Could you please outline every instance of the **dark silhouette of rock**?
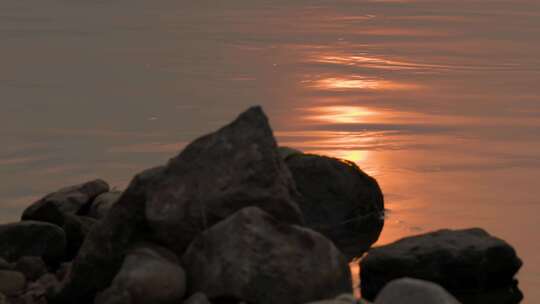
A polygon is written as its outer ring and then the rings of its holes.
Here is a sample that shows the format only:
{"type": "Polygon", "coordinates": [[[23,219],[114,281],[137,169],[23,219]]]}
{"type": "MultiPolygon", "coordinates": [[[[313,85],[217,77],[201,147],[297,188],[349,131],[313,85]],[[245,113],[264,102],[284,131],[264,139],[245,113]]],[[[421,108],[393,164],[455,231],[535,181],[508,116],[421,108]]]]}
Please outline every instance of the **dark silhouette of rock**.
{"type": "Polygon", "coordinates": [[[293,153],[286,158],[286,163],[292,173],[298,189],[304,199],[297,201],[304,215],[306,226],[321,233],[333,241],[340,250],[350,259],[357,256],[361,256],[378,238],[382,229],[384,221],[383,217],[384,209],[383,195],[375,179],[369,176],[358,168],[354,163],[339,159],[316,155],[293,153]]]}
{"type": "Polygon", "coordinates": [[[21,273],[16,271],[2,270],[0,272],[0,293],[10,296],[11,295],[15,295],[19,294],[24,291],[26,285],[26,281],[25,276],[21,273]]]}
{"type": "Polygon", "coordinates": [[[49,194],[31,205],[23,213],[22,220],[31,220],[47,222],[56,224],[61,227],[64,223],[64,214],[84,214],[87,210],[94,199],[99,195],[109,190],[109,185],[104,181],[99,179],[81,184],[64,188],[49,194]]]}
{"type": "Polygon", "coordinates": [[[361,262],[361,286],[363,298],[373,299],[386,284],[392,280],[404,277],[408,277],[430,281],[439,284],[459,299],[461,294],[488,290],[512,284],[514,276],[523,264],[512,247],[504,241],[490,235],[482,229],[474,228],[462,230],[441,230],[417,236],[408,237],[385,246],[371,249],[368,254],[361,262]]]}
{"type": "Polygon", "coordinates": [[[150,227],[158,240],[181,255],[195,236],[208,227],[246,206],[257,206],[284,221],[290,223],[299,224],[303,222],[301,212],[293,199],[298,196],[290,173],[277,152],[277,146],[267,119],[261,108],[254,107],[241,114],[235,121],[214,133],[201,137],[190,144],[176,157],[170,160],[157,185],[146,190],[146,216],[150,227]]]}
{"type": "Polygon", "coordinates": [[[180,303],[185,294],[186,286],[186,278],[184,270],[180,267],[177,259],[175,255],[164,248],[160,248],[156,246],[145,246],[137,248],[127,255],[124,261],[121,269],[113,281],[112,286],[96,297],[95,304],[117,303],[119,297],[123,301],[129,300],[131,304],[143,304],[150,303],[157,304],[180,303]]]}
{"type": "Polygon", "coordinates": [[[446,291],[445,289],[438,285],[427,281],[408,278],[402,278],[390,282],[383,288],[375,300],[375,304],[416,304],[420,303],[425,304],[459,304],[459,301],[446,291]]]}
{"type": "Polygon", "coordinates": [[[183,304],[211,304],[211,303],[208,298],[204,293],[198,292],[197,292],[184,301],[183,304]]]}
{"type": "Polygon", "coordinates": [[[3,258],[0,258],[0,270],[13,270],[15,266],[14,264],[10,263],[3,258]]]}
{"type": "Polygon", "coordinates": [[[133,180],[118,202],[111,209],[103,220],[98,221],[83,243],[78,255],[71,265],[71,270],[63,280],[59,291],[48,300],[55,303],[92,303],[97,292],[108,287],[120,268],[127,250],[134,244],[147,238],[148,234],[145,219],[145,190],[153,185],[162,173],[164,167],[149,169],[135,176],[133,180]]]}
{"type": "Polygon", "coordinates": [[[26,278],[30,281],[35,281],[47,272],[47,267],[43,260],[39,257],[31,256],[26,256],[21,258],[17,261],[14,269],[24,274],[26,278]]]}
{"type": "Polygon", "coordinates": [[[104,218],[114,203],[116,203],[123,193],[120,191],[111,191],[101,194],[97,197],[95,199],[90,207],[89,211],[88,216],[96,219],[100,219],[104,218]]]}
{"type": "Polygon", "coordinates": [[[183,264],[188,274],[189,293],[204,292],[212,301],[223,299],[233,299],[250,303],[266,304],[271,303],[296,304],[334,297],[343,293],[351,293],[350,271],[346,259],[332,243],[323,236],[312,230],[284,223],[257,207],[247,207],[205,231],[197,237],[189,247],[182,259],[183,264]]]}
{"type": "Polygon", "coordinates": [[[328,299],[312,302],[306,303],[309,304],[356,304],[358,303],[353,294],[342,294],[332,299],[328,299]]]}
{"type": "Polygon", "coordinates": [[[64,231],[59,227],[53,224],[33,221],[23,221],[23,222],[0,225],[0,257],[13,262],[24,256],[37,256],[41,257],[47,262],[59,261],[63,257],[66,244],[66,239],[64,231]]]}
{"type": "Polygon", "coordinates": [[[47,303],[46,299],[47,295],[52,294],[58,285],[58,281],[54,275],[50,273],[47,273],[42,276],[36,281],[29,284],[24,293],[20,298],[24,304],[39,303],[47,303]]]}
{"type": "Polygon", "coordinates": [[[201,137],[188,146],[176,157],[170,160],[166,166],[149,170],[137,175],[103,220],[99,221],[88,235],[75,260],[70,274],[66,279],[59,293],[52,299],[58,303],[91,302],[95,293],[107,287],[119,269],[127,249],[137,241],[154,239],[181,255],[189,244],[201,231],[246,206],[258,206],[283,221],[290,223],[302,223],[302,215],[294,200],[298,196],[290,173],[278,154],[275,141],[266,117],[259,107],[254,107],[242,114],[233,122],[214,133],[201,137]]]}
{"type": "Polygon", "coordinates": [[[96,223],[96,219],[89,217],[72,215],[70,214],[64,214],[64,222],[62,228],[65,232],[67,241],[66,256],[66,260],[72,260],[77,254],[87,235],[90,231],[95,223],[96,223]]]}

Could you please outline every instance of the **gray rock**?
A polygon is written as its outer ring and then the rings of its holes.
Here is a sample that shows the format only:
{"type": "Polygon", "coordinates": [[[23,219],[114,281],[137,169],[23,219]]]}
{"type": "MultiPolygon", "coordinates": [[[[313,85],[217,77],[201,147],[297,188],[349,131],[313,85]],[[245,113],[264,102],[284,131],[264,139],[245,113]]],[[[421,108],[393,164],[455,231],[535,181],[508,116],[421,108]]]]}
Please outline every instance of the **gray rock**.
{"type": "Polygon", "coordinates": [[[459,304],[459,301],[440,286],[431,282],[408,278],[402,278],[391,282],[385,286],[375,300],[375,304],[394,304],[398,303],[403,304],[416,304],[420,303],[427,304],[459,304]]]}
{"type": "Polygon", "coordinates": [[[122,193],[121,191],[112,191],[110,192],[106,192],[100,195],[95,199],[90,207],[89,211],[88,216],[92,217],[96,219],[103,219],[110,209],[118,200],[121,197],[122,193]]]}
{"type": "Polygon", "coordinates": [[[417,236],[408,237],[388,245],[372,249],[361,262],[361,288],[363,296],[368,299],[373,299],[386,284],[395,279],[409,277],[435,282],[460,299],[459,294],[476,292],[513,284],[513,278],[522,264],[515,251],[508,243],[491,235],[479,228],[461,230],[441,230],[417,236]]]}
{"type": "Polygon", "coordinates": [[[189,293],[204,292],[212,301],[223,299],[235,300],[261,304],[273,303],[292,304],[301,303],[334,297],[342,293],[351,293],[350,271],[346,260],[336,247],[328,240],[317,232],[297,226],[283,223],[257,207],[247,207],[205,231],[191,243],[182,260],[188,274],[189,293]]]}
{"type": "Polygon", "coordinates": [[[128,299],[134,304],[143,304],[150,303],[157,304],[180,303],[185,294],[186,286],[186,278],[184,270],[179,266],[178,261],[175,255],[164,248],[143,246],[132,251],[126,258],[120,271],[112,282],[112,286],[96,298],[96,304],[102,304],[117,301],[117,298],[128,299]],[[125,296],[129,293],[129,297],[125,296]]]}
{"type": "Polygon", "coordinates": [[[331,299],[322,300],[308,303],[309,304],[357,304],[357,301],[353,295],[349,293],[344,294],[338,296],[338,297],[331,299]]]}
{"type": "Polygon", "coordinates": [[[18,271],[24,274],[26,278],[30,281],[35,281],[47,272],[47,267],[43,260],[39,257],[31,256],[27,256],[19,259],[16,263],[14,270],[18,271]]]}
{"type": "Polygon", "coordinates": [[[16,271],[2,270],[0,272],[0,293],[10,296],[19,294],[23,292],[26,286],[26,280],[25,276],[21,273],[16,271]]]}
{"type": "Polygon", "coordinates": [[[279,156],[276,143],[266,117],[261,108],[255,107],[243,113],[233,122],[214,133],[201,137],[190,144],[176,157],[170,160],[158,182],[150,188],[146,189],[146,217],[151,229],[158,240],[181,255],[190,243],[200,232],[232,214],[238,210],[248,206],[257,206],[285,222],[299,224],[303,222],[301,213],[294,199],[298,196],[291,174],[279,156]]]}
{"type": "Polygon", "coordinates": [[[383,217],[384,209],[383,195],[376,180],[362,171],[353,163],[348,161],[322,156],[306,154],[294,154],[286,157],[286,163],[293,175],[298,190],[305,199],[297,201],[304,215],[306,226],[321,233],[333,241],[340,250],[350,259],[357,256],[361,256],[378,238],[382,229],[384,221],[383,217]]]}
{"type": "Polygon", "coordinates": [[[237,120],[214,133],[201,137],[188,146],[165,166],[146,171],[137,175],[103,220],[99,221],[87,237],[60,292],[53,300],[62,303],[91,301],[96,293],[108,286],[121,266],[126,249],[139,240],[154,239],[172,249],[177,255],[181,255],[189,244],[201,231],[246,206],[256,205],[284,221],[290,223],[302,223],[301,211],[293,200],[298,196],[290,172],[279,157],[274,139],[266,117],[258,106],[240,115],[237,120]]]}
{"type": "Polygon", "coordinates": [[[47,262],[60,260],[63,256],[66,244],[66,239],[64,231],[59,227],[53,224],[33,221],[26,221],[22,222],[0,225],[0,257],[10,261],[15,261],[24,256],[40,256],[47,262]]]}
{"type": "Polygon", "coordinates": [[[81,184],[64,188],[49,194],[31,205],[23,213],[22,220],[31,220],[47,222],[56,224],[60,226],[64,225],[64,214],[84,214],[87,210],[94,199],[99,195],[109,190],[108,184],[104,181],[99,179],[81,184]]]}
{"type": "Polygon", "coordinates": [[[204,293],[198,292],[197,292],[184,301],[183,304],[211,304],[211,303],[208,298],[204,293]]]}

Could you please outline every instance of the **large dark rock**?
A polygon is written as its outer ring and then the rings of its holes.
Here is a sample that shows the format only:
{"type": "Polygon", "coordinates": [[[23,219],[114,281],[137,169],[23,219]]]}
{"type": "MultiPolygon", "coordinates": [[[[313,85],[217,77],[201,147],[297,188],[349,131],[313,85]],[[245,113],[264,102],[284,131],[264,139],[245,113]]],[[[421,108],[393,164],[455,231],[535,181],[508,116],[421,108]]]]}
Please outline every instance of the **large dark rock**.
{"type": "Polygon", "coordinates": [[[475,228],[462,230],[441,230],[417,236],[408,237],[388,245],[372,249],[361,262],[361,288],[363,297],[372,300],[386,284],[392,280],[404,277],[408,277],[430,281],[439,284],[459,299],[462,294],[488,290],[513,284],[514,276],[520,268],[522,264],[514,249],[504,241],[490,235],[482,229],[475,228]]]}
{"type": "Polygon", "coordinates": [[[176,157],[169,162],[155,187],[146,189],[146,217],[149,225],[157,239],[181,255],[195,236],[208,227],[247,206],[257,206],[285,222],[299,224],[303,222],[301,213],[294,200],[298,196],[291,174],[279,156],[276,143],[266,117],[261,108],[255,107],[243,113],[233,122],[214,133],[201,137],[189,145],[176,157]]]}
{"type": "Polygon", "coordinates": [[[0,225],[0,257],[13,262],[24,256],[37,256],[41,257],[47,262],[53,262],[58,261],[63,257],[66,244],[66,239],[64,231],[59,227],[53,224],[33,221],[25,221],[23,222],[0,225]]]}
{"type": "Polygon", "coordinates": [[[384,223],[383,215],[384,209],[383,195],[375,179],[363,172],[353,162],[322,156],[297,153],[288,153],[285,159],[287,165],[292,173],[298,189],[303,197],[298,203],[304,215],[306,226],[318,231],[333,241],[336,245],[349,259],[363,254],[378,239],[384,223]]]}
{"type": "Polygon", "coordinates": [[[113,281],[111,287],[100,294],[96,299],[95,304],[119,303],[144,304],[149,303],[158,304],[181,303],[185,294],[186,286],[186,278],[184,270],[180,267],[177,259],[175,255],[166,249],[155,246],[147,246],[146,245],[137,248],[128,254],[124,261],[121,269],[113,281]]]}
{"type": "Polygon", "coordinates": [[[93,200],[99,195],[109,190],[109,185],[104,181],[100,179],[64,188],[49,194],[31,205],[23,213],[22,220],[29,220],[42,221],[56,224],[60,226],[64,225],[64,214],[82,214],[87,212],[93,200]]]}
{"type": "Polygon", "coordinates": [[[100,195],[95,199],[90,207],[89,211],[88,216],[98,219],[103,219],[113,205],[118,201],[122,194],[122,191],[110,191],[100,195]]]}
{"type": "Polygon", "coordinates": [[[137,241],[153,239],[173,250],[176,254],[181,255],[192,240],[203,230],[246,206],[257,206],[287,223],[302,223],[302,215],[294,200],[298,196],[290,172],[278,155],[276,143],[266,117],[258,106],[240,115],[235,121],[214,133],[201,137],[188,146],[165,166],[149,170],[136,176],[102,221],[98,222],[88,235],[75,260],[70,274],[66,279],[61,290],[53,300],[62,303],[82,303],[92,301],[94,294],[108,286],[120,268],[127,249],[137,241]]]}
{"type": "Polygon", "coordinates": [[[420,304],[459,304],[459,301],[440,286],[431,282],[408,278],[402,278],[391,282],[385,286],[375,300],[375,304],[420,304]]]}
{"type": "Polygon", "coordinates": [[[205,231],[193,241],[181,260],[188,274],[188,289],[190,293],[204,292],[212,301],[235,300],[261,304],[273,303],[296,304],[334,297],[343,293],[351,293],[350,271],[346,259],[330,241],[318,233],[309,229],[283,223],[257,207],[247,207],[205,231]]]}

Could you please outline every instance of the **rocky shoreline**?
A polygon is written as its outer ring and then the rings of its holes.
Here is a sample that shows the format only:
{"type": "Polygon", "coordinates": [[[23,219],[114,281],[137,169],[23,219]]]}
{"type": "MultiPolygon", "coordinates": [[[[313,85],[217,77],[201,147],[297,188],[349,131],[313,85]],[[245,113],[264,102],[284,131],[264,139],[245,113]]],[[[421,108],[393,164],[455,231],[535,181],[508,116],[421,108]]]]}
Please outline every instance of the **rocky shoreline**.
{"type": "Polygon", "coordinates": [[[267,118],[260,107],[252,107],[226,126],[193,142],[165,165],[147,170],[136,175],[125,192],[113,191],[104,180],[96,180],[58,190],[33,203],[23,212],[20,222],[0,225],[0,303],[162,304],[245,303],[269,304],[336,303],[365,303],[372,300],[375,304],[409,303],[519,303],[522,297],[514,277],[522,264],[512,246],[480,229],[443,230],[404,239],[382,247],[370,248],[377,240],[384,224],[384,199],[379,185],[352,162],[278,147],[267,118]],[[359,262],[363,300],[353,297],[349,260],[366,254],[359,262]]]}

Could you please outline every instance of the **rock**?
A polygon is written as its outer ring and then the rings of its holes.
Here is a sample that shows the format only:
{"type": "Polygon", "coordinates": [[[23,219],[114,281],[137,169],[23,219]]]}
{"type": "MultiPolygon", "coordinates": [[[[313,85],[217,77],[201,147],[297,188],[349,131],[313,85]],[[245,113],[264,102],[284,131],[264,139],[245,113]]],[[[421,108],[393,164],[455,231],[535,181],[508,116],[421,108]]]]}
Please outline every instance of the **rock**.
{"type": "Polygon", "coordinates": [[[65,250],[66,242],[65,232],[59,227],[53,224],[33,221],[25,221],[23,222],[0,225],[0,256],[9,261],[15,261],[24,256],[41,256],[46,262],[51,261],[57,261],[62,258],[65,250]]]}
{"type": "Polygon", "coordinates": [[[382,229],[384,221],[383,217],[384,209],[383,195],[375,179],[369,176],[358,168],[353,162],[322,156],[296,153],[286,157],[286,163],[292,173],[298,189],[304,199],[297,201],[304,215],[306,226],[321,233],[333,241],[340,250],[350,259],[362,255],[378,238],[382,229]]]}
{"type": "Polygon", "coordinates": [[[354,295],[347,293],[345,294],[339,295],[338,297],[331,299],[329,299],[318,301],[307,303],[310,304],[357,304],[357,300],[355,299],[354,295]]]}
{"type": "Polygon", "coordinates": [[[290,156],[299,154],[303,154],[302,152],[293,148],[287,147],[281,146],[283,147],[279,147],[278,150],[280,157],[284,160],[285,160],[290,156]]]}
{"type": "Polygon", "coordinates": [[[454,295],[459,298],[459,294],[475,292],[505,286],[512,284],[514,276],[523,264],[512,247],[504,241],[490,235],[480,228],[461,230],[441,230],[417,236],[408,237],[388,245],[372,249],[361,262],[361,288],[363,296],[368,299],[373,299],[386,284],[395,279],[408,277],[425,280],[437,283],[454,295]]]}
{"type": "Polygon", "coordinates": [[[48,300],[55,303],[92,303],[97,292],[108,287],[119,270],[125,257],[125,252],[136,243],[147,238],[144,209],[145,199],[145,189],[151,186],[162,173],[164,167],[157,167],[138,174],[133,180],[118,202],[111,209],[104,219],[98,222],[88,235],[79,251],[78,255],[73,262],[70,270],[62,282],[59,291],[48,300]]]}
{"type": "Polygon", "coordinates": [[[73,264],[73,268],[54,301],[65,303],[91,301],[96,293],[108,286],[121,266],[126,249],[139,240],[154,239],[172,249],[177,255],[181,255],[190,243],[201,231],[246,206],[256,205],[287,223],[302,223],[302,215],[294,200],[298,196],[290,172],[279,157],[274,139],[266,117],[258,106],[240,115],[237,120],[214,133],[201,137],[188,146],[165,166],[146,171],[137,175],[103,220],[99,221],[87,237],[73,264]]]}
{"type": "Polygon", "coordinates": [[[71,262],[65,262],[67,263],[62,263],[58,268],[55,274],[58,280],[59,281],[63,281],[68,275],[71,272],[72,264],[71,262]]]}
{"type": "Polygon", "coordinates": [[[15,265],[6,261],[5,259],[1,258],[0,259],[0,270],[13,270],[15,266],[15,265]]]}
{"type": "Polygon", "coordinates": [[[431,282],[409,278],[403,278],[392,281],[385,286],[375,300],[375,304],[393,304],[397,303],[404,304],[416,304],[420,303],[427,304],[459,304],[458,300],[456,299],[443,288],[440,286],[431,282]]]}
{"type": "Polygon", "coordinates": [[[56,224],[61,227],[64,223],[64,214],[84,214],[87,210],[94,199],[99,195],[109,190],[108,184],[104,181],[98,179],[85,183],[64,188],[49,194],[31,205],[23,213],[22,220],[31,220],[47,222],[56,224]]]}
{"type": "Polygon", "coordinates": [[[23,298],[26,302],[24,303],[46,303],[46,297],[54,293],[54,292],[58,286],[58,281],[55,275],[48,273],[39,278],[36,282],[30,283],[23,296],[23,298]]]}
{"type": "Polygon", "coordinates": [[[66,260],[72,260],[77,254],[87,235],[90,231],[97,220],[93,218],[89,217],[66,214],[64,217],[64,223],[62,227],[66,234],[67,243],[66,254],[66,260]]]}
{"type": "Polygon", "coordinates": [[[21,273],[16,271],[2,270],[0,272],[0,293],[10,296],[11,295],[16,295],[24,291],[26,285],[26,281],[25,276],[21,273]]]}
{"type": "Polygon", "coordinates": [[[179,266],[178,261],[175,255],[164,248],[143,246],[136,249],[127,255],[120,271],[113,281],[112,286],[97,297],[95,304],[116,303],[119,294],[122,299],[130,299],[130,303],[137,304],[143,304],[150,303],[157,304],[180,303],[185,294],[186,286],[186,278],[184,270],[179,266]],[[125,297],[126,292],[130,297],[125,297]]]}
{"type": "Polygon", "coordinates": [[[35,281],[47,272],[47,267],[43,260],[39,257],[31,256],[27,256],[20,258],[17,262],[15,266],[15,270],[20,272],[24,274],[26,278],[30,281],[35,281]]]}
{"type": "Polygon", "coordinates": [[[176,254],[181,255],[193,239],[202,231],[246,206],[257,206],[281,220],[293,224],[303,224],[302,215],[295,201],[298,196],[291,174],[277,152],[277,145],[265,115],[260,107],[253,107],[240,115],[235,121],[212,134],[201,137],[190,144],[176,157],[170,160],[156,184],[146,190],[146,218],[157,240],[171,248],[176,254]]]}
{"type": "Polygon", "coordinates": [[[110,209],[118,200],[123,193],[120,191],[113,191],[109,192],[106,192],[100,195],[95,199],[90,207],[89,211],[88,216],[99,220],[100,219],[104,218],[110,209]]]}
{"type": "Polygon", "coordinates": [[[0,304],[9,304],[7,298],[4,294],[0,293],[0,304]]]}
{"type": "Polygon", "coordinates": [[[350,271],[346,260],[336,247],[328,240],[317,232],[297,226],[283,223],[257,207],[247,207],[203,232],[191,244],[182,259],[188,275],[188,293],[203,292],[213,301],[226,299],[261,304],[273,303],[292,304],[301,303],[334,297],[342,293],[351,293],[350,271]]]}
{"type": "Polygon", "coordinates": [[[205,294],[200,292],[197,292],[184,301],[183,304],[211,304],[211,302],[210,302],[205,294]]]}

